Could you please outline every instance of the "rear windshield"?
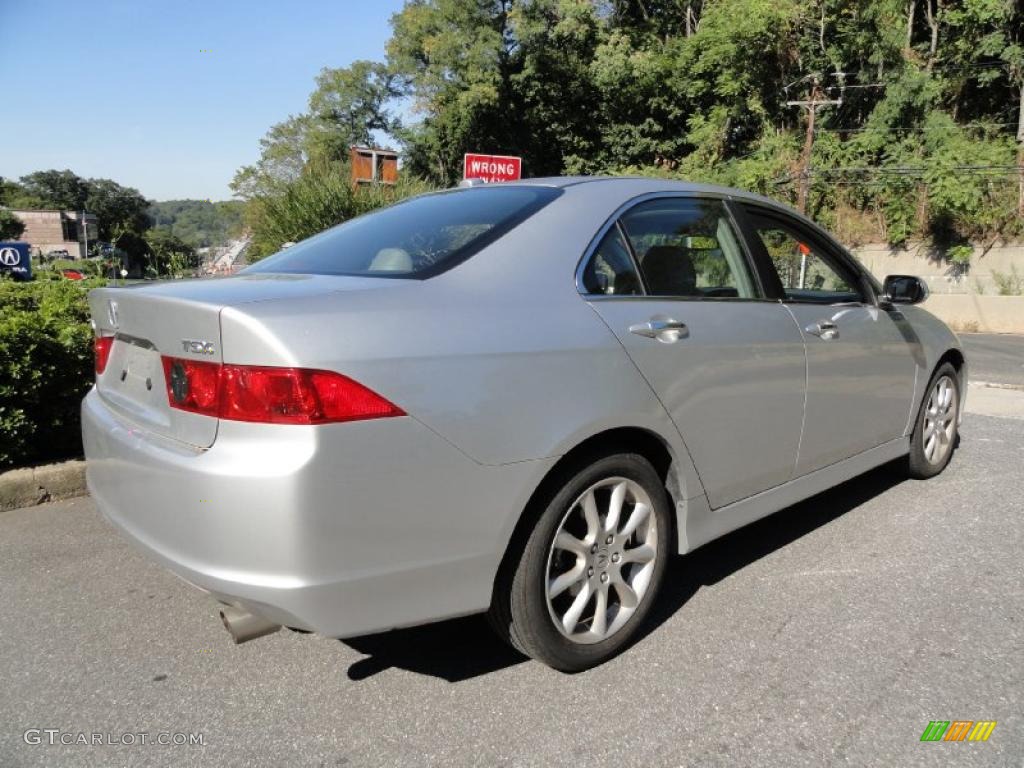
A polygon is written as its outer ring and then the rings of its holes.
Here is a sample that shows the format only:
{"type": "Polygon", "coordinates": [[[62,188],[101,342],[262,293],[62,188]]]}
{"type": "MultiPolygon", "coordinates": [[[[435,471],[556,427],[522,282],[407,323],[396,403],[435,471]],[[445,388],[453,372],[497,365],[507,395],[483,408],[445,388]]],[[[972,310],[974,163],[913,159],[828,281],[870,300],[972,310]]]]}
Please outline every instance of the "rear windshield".
{"type": "Polygon", "coordinates": [[[346,275],[406,278],[426,278],[443,271],[468,258],[535,213],[560,194],[558,189],[528,186],[494,186],[450,191],[420,196],[356,218],[334,227],[248,267],[243,273],[261,272],[346,275]]]}

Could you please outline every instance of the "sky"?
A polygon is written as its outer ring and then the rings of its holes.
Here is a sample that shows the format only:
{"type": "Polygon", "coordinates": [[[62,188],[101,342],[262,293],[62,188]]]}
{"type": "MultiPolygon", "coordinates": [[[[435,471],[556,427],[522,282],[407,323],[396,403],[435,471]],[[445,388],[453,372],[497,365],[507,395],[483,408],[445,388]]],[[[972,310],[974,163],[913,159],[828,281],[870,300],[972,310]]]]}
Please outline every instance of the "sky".
{"type": "Polygon", "coordinates": [[[170,0],[97,0],[65,2],[46,0],[0,0],[0,79],[4,117],[0,122],[0,176],[15,179],[32,171],[67,168],[84,177],[110,178],[155,200],[190,198],[220,200],[232,197],[228,185],[237,169],[258,159],[260,139],[270,126],[304,110],[317,73],[324,67],[343,67],[358,59],[383,60],[391,16],[402,7],[402,0],[249,0],[170,0]]]}

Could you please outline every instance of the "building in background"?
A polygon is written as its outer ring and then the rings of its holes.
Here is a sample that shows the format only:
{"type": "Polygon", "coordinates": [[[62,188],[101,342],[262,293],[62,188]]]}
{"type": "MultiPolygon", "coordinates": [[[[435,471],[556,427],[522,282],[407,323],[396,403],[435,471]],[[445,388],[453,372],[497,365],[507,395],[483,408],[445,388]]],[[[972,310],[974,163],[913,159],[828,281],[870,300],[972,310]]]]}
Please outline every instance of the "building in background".
{"type": "Polygon", "coordinates": [[[98,218],[93,214],[74,211],[48,210],[12,210],[11,212],[25,224],[25,229],[19,240],[30,244],[35,251],[44,256],[53,252],[67,251],[67,258],[78,259],[85,258],[87,254],[87,246],[96,242],[98,235],[98,218]]]}

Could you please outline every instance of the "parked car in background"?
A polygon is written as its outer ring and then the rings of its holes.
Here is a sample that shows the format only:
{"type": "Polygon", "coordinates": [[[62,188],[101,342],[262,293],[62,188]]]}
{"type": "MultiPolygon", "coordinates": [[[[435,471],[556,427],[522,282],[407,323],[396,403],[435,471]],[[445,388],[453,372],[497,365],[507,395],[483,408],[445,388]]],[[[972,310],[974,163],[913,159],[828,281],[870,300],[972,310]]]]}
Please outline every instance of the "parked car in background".
{"type": "Polygon", "coordinates": [[[61,274],[66,278],[72,280],[84,280],[84,275],[81,271],[74,269],[62,269],[61,274]]]}
{"type": "Polygon", "coordinates": [[[592,667],[622,650],[635,635],[656,598],[668,559],[886,462],[903,458],[912,477],[927,478],[943,470],[955,449],[968,368],[956,335],[917,304],[928,294],[922,281],[895,275],[880,285],[823,230],[786,207],[737,190],[647,179],[558,178],[482,186],[421,196],[342,224],[227,278],[94,290],[89,297],[96,328],[96,385],[84,400],[82,416],[89,486],[99,508],[141,548],[222,603],[222,620],[239,643],[284,625],[340,638],[485,611],[500,634],[523,652],[566,672],[592,667]]]}

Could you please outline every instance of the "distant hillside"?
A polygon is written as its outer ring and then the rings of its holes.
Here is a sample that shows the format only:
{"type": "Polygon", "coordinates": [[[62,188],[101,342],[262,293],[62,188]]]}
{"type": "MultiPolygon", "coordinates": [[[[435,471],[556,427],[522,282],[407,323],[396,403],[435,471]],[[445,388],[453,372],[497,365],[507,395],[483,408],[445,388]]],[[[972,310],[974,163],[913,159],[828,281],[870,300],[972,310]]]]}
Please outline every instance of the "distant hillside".
{"type": "Polygon", "coordinates": [[[212,202],[204,200],[172,200],[153,203],[147,213],[153,221],[153,226],[166,229],[179,238],[194,247],[218,246],[239,235],[243,228],[243,217],[244,203],[235,201],[212,202]]]}

